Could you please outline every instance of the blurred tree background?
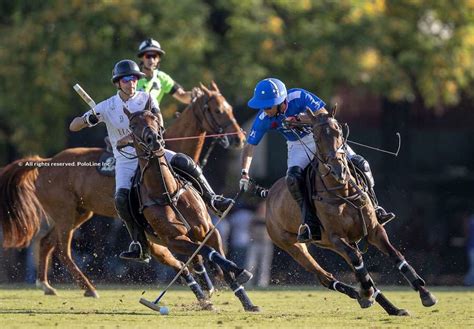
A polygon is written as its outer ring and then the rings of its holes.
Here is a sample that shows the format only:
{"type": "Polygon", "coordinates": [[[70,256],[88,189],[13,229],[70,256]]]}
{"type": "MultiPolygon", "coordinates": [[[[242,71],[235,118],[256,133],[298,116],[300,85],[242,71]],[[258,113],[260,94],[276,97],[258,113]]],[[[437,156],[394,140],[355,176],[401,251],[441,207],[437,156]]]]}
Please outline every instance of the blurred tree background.
{"type": "MultiPolygon", "coordinates": [[[[216,81],[242,125],[256,114],[245,107],[257,81],[268,76],[279,77],[290,87],[301,87],[316,93],[328,103],[338,102],[342,107],[339,118],[350,123],[353,138],[371,145],[393,149],[396,130],[403,136],[402,150],[397,160],[375,152],[357,149],[367,154],[375,173],[380,199],[391,206],[402,218],[392,224],[408,247],[413,248],[420,239],[420,230],[432,226],[423,236],[426,245],[417,247],[441,251],[447,246],[460,247],[449,236],[463,236],[460,212],[467,209],[474,196],[474,146],[470,142],[474,137],[472,129],[474,92],[474,1],[370,0],[173,0],[132,0],[11,1],[1,0],[0,8],[0,166],[26,154],[51,155],[69,146],[100,145],[106,131],[96,128],[72,136],[67,130],[70,119],[88,109],[71,87],[79,82],[97,102],[115,94],[114,86],[110,83],[111,71],[117,61],[124,58],[136,59],[137,45],[148,36],[157,39],[167,52],[160,67],[188,90],[202,82],[216,81]]],[[[269,159],[261,179],[269,184],[286,171],[286,150],[282,141],[276,141],[272,150],[262,150],[269,159]]],[[[226,165],[222,163],[229,154],[221,150],[207,170],[217,170],[215,177],[224,177],[226,165]]],[[[169,122],[178,105],[170,96],[161,104],[169,122]]],[[[450,262],[450,270],[464,261],[458,257],[450,262]]]]}
{"type": "Polygon", "coordinates": [[[112,95],[115,89],[109,82],[111,70],[115,62],[123,58],[135,58],[137,45],[142,39],[151,36],[159,40],[167,53],[161,67],[188,89],[202,81],[206,83],[213,79],[219,82],[226,97],[237,107],[244,105],[257,81],[266,76],[280,77],[289,86],[299,86],[316,92],[325,99],[329,99],[342,87],[352,87],[385,97],[391,101],[407,101],[439,114],[443,113],[446,107],[458,104],[463,97],[472,97],[474,73],[474,3],[470,1],[407,1],[316,1],[304,0],[282,1],[240,1],[236,0],[200,1],[187,0],[133,1],[14,1],[2,1],[0,6],[0,64],[1,86],[0,109],[3,143],[14,144],[20,154],[31,153],[51,154],[65,147],[67,139],[66,127],[67,119],[84,111],[85,107],[70,87],[79,81],[97,101],[112,95]]]}

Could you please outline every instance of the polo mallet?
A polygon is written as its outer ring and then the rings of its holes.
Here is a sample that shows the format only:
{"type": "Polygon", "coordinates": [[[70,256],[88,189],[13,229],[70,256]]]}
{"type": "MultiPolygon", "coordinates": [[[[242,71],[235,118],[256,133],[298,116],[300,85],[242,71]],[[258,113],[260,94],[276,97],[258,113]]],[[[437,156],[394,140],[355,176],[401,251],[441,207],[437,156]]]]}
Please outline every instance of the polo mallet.
{"type": "Polygon", "coordinates": [[[360,146],[374,150],[392,155],[393,155],[396,157],[398,156],[401,146],[401,136],[399,132],[396,132],[396,136],[398,137],[398,146],[396,152],[393,152],[389,151],[379,148],[371,146],[357,142],[351,140],[347,140],[348,143],[352,143],[352,144],[360,146]]]}
{"type": "Polygon", "coordinates": [[[79,84],[75,84],[73,87],[73,88],[80,97],[88,104],[92,111],[94,115],[98,116],[97,115],[94,108],[95,108],[96,104],[95,102],[79,84]]]}
{"type": "Polygon", "coordinates": [[[144,298],[140,298],[139,302],[153,310],[160,312],[160,314],[167,314],[167,307],[165,312],[162,312],[158,303],[162,298],[168,290],[175,282],[179,277],[186,267],[190,264],[193,259],[199,252],[216,229],[219,223],[227,216],[230,211],[234,206],[243,193],[245,189],[241,189],[237,194],[234,199],[233,203],[229,206],[219,219],[214,226],[208,233],[201,243],[187,261],[184,265],[172,280],[162,292],[155,301],[152,302],[147,300],[144,298]]]}

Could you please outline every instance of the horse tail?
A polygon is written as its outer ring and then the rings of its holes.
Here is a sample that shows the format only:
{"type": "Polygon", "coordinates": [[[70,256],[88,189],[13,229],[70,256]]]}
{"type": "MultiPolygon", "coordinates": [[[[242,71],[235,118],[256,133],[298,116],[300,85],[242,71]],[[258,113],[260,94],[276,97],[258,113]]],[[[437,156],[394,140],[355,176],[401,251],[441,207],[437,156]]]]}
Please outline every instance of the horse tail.
{"type": "Polygon", "coordinates": [[[0,202],[0,219],[3,229],[3,248],[23,248],[29,245],[30,241],[38,231],[42,220],[47,215],[37,196],[35,185],[38,175],[38,167],[35,163],[42,162],[49,162],[51,159],[43,159],[37,156],[33,156],[26,158],[17,160],[3,168],[0,172],[0,194],[2,197],[2,202],[0,202]]]}

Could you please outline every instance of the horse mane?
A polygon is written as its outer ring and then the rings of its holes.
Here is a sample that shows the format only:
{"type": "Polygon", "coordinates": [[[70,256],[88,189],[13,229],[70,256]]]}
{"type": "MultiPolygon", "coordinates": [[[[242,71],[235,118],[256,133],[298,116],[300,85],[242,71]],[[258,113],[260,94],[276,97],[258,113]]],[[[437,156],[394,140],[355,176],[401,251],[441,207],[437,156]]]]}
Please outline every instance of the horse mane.
{"type": "Polygon", "coordinates": [[[36,194],[36,190],[35,183],[38,176],[38,167],[33,163],[44,162],[49,162],[51,159],[44,159],[38,156],[33,156],[21,159],[15,161],[3,168],[0,174],[0,194],[2,197],[2,201],[0,205],[0,221],[2,225],[4,238],[3,245],[4,248],[22,248],[28,246],[33,236],[38,232],[42,219],[46,217],[46,213],[36,194]],[[32,165],[26,165],[26,162],[32,162],[32,165]]]}

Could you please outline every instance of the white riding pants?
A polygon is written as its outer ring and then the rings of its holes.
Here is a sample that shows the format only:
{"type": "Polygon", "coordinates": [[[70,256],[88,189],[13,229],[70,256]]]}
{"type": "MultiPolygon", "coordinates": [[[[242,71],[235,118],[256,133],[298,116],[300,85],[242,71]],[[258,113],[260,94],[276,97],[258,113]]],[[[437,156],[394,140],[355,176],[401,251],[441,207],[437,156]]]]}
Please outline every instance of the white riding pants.
{"type": "MultiPolygon", "coordinates": [[[[129,159],[124,156],[114,149],[114,156],[116,161],[115,168],[115,187],[116,193],[120,188],[131,189],[132,179],[134,175],[138,165],[138,159],[129,159]]],[[[170,150],[165,149],[165,157],[169,163],[173,157],[177,153],[170,150]]],[[[123,149],[127,154],[134,155],[136,154],[134,147],[127,147],[123,149]]]]}

